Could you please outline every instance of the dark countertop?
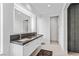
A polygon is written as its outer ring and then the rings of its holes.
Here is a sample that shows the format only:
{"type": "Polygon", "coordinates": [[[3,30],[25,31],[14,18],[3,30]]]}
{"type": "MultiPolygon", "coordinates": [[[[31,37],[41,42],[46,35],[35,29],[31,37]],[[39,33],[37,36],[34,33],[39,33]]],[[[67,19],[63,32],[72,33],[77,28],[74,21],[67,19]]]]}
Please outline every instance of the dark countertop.
{"type": "Polygon", "coordinates": [[[12,41],[9,42],[16,44],[23,45],[24,45],[38,38],[43,36],[44,35],[37,34],[37,35],[29,37],[30,38],[27,37],[25,38],[12,41]]]}

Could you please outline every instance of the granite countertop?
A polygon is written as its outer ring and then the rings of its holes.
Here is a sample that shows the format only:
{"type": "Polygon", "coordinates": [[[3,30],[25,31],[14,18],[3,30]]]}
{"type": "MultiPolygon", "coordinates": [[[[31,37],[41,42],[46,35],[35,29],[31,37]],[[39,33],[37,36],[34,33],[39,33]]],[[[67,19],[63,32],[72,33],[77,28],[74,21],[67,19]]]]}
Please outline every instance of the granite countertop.
{"type": "Polygon", "coordinates": [[[12,41],[10,42],[12,43],[22,45],[24,45],[40,37],[44,35],[38,34],[37,35],[28,37],[25,38],[12,41]]]}

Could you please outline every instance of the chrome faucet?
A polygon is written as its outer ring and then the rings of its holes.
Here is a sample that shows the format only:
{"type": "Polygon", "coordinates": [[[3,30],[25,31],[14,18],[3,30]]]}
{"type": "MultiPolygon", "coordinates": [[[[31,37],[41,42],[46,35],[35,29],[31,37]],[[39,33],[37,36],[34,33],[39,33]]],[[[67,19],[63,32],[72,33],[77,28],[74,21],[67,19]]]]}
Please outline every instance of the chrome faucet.
{"type": "Polygon", "coordinates": [[[20,35],[20,40],[21,38],[21,33],[20,35]]]}

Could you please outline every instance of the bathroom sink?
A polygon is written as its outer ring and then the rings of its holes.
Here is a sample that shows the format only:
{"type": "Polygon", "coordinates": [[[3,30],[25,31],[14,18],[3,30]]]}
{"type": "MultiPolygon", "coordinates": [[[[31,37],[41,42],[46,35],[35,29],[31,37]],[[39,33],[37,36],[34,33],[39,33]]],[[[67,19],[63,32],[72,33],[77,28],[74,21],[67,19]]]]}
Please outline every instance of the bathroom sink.
{"type": "Polygon", "coordinates": [[[33,36],[27,36],[27,38],[31,38],[35,37],[35,35],[33,36]]]}
{"type": "Polygon", "coordinates": [[[17,40],[21,42],[28,41],[32,40],[33,39],[25,38],[23,39],[17,40]]]}

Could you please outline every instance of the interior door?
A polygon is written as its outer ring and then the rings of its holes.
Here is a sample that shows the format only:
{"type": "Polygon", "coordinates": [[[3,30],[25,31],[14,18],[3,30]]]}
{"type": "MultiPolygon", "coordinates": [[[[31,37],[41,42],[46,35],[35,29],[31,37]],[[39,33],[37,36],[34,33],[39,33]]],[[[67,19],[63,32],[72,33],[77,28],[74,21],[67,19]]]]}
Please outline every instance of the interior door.
{"type": "Polygon", "coordinates": [[[74,12],[75,14],[74,10],[75,12],[74,6],[75,5],[71,6],[70,6],[68,10],[68,50],[70,51],[74,51],[74,44],[75,46],[74,42],[75,44],[74,40],[75,36],[74,29],[75,31],[75,26],[74,21],[75,23],[74,17],[75,19],[74,12]]]}
{"type": "Polygon", "coordinates": [[[58,42],[58,17],[56,15],[55,17],[51,17],[50,20],[50,42],[58,42]]]}
{"type": "Polygon", "coordinates": [[[71,51],[79,52],[79,4],[74,4],[70,5],[70,7],[68,9],[68,50],[71,51]]]}
{"type": "Polygon", "coordinates": [[[75,42],[74,40],[75,44],[75,48],[74,46],[75,50],[75,51],[79,52],[79,4],[77,5],[75,5],[74,9],[75,7],[75,15],[74,13],[75,17],[74,19],[75,21],[75,40],[74,38],[75,42]]]}

